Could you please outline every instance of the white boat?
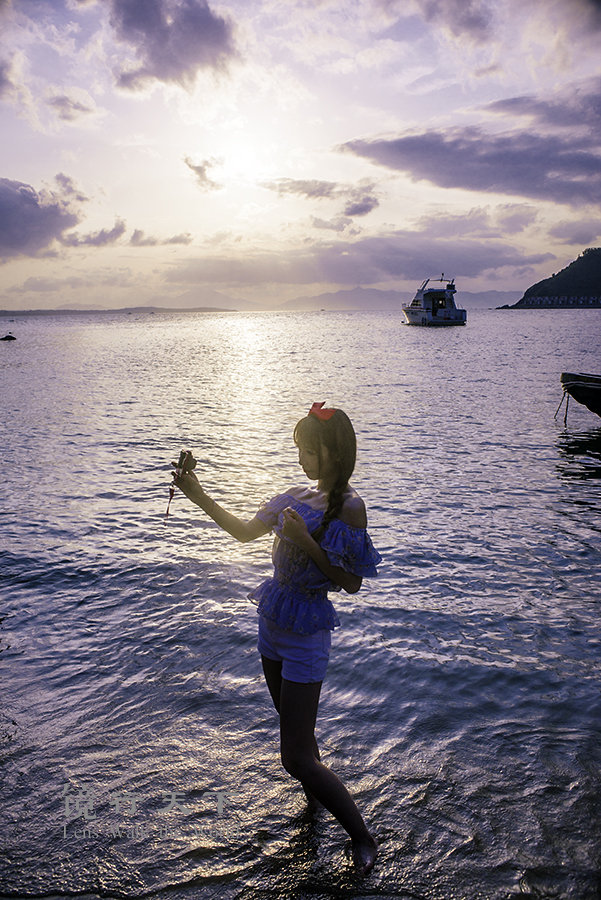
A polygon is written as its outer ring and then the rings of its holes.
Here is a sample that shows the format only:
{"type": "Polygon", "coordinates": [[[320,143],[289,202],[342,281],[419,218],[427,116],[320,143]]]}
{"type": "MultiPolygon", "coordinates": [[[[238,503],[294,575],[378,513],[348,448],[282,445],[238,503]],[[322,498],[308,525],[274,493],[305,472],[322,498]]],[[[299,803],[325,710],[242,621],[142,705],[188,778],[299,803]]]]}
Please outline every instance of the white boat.
{"type": "Polygon", "coordinates": [[[440,282],[444,287],[429,286],[431,279],[426,279],[416,293],[414,298],[410,304],[402,307],[403,312],[409,325],[427,326],[440,326],[465,325],[467,320],[466,310],[456,306],[454,298],[456,291],[454,280],[445,280],[444,275],[434,283],[440,282]]]}

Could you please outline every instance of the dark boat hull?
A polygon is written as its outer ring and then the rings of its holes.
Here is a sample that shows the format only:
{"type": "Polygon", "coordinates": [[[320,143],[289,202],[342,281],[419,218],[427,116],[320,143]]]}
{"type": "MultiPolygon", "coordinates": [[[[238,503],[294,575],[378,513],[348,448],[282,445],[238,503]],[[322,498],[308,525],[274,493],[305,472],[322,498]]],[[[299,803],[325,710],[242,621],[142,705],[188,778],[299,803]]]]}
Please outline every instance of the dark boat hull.
{"type": "Polygon", "coordinates": [[[589,374],[562,373],[560,378],[564,391],[576,400],[601,417],[601,376],[589,374]]]}

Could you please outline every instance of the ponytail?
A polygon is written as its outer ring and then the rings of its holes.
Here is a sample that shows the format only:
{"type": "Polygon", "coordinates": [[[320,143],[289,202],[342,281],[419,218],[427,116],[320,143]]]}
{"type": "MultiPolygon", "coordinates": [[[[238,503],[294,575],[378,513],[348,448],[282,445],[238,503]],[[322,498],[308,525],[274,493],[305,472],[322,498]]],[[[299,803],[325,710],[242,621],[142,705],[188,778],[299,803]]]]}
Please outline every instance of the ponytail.
{"type": "Polygon", "coordinates": [[[328,497],[328,505],[321,523],[319,527],[312,533],[312,537],[319,543],[325,532],[330,522],[337,517],[343,506],[344,493],[349,482],[339,478],[330,491],[328,497]]]}

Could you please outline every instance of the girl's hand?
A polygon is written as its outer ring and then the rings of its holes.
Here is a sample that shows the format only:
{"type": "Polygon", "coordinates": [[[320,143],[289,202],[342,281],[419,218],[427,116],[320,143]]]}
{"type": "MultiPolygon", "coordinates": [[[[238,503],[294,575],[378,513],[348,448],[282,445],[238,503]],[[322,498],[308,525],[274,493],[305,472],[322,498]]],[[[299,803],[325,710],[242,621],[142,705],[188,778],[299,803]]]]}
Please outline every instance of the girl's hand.
{"type": "MultiPolygon", "coordinates": [[[[175,486],[185,494],[188,498],[194,502],[198,501],[204,492],[195,474],[190,471],[179,476],[175,470],[173,473],[173,482],[175,486]]],[[[177,463],[171,462],[175,469],[177,469],[177,463]]]]}
{"type": "Polygon", "coordinates": [[[306,523],[300,514],[290,506],[283,510],[282,535],[289,540],[300,546],[306,543],[310,536],[306,523]]]}

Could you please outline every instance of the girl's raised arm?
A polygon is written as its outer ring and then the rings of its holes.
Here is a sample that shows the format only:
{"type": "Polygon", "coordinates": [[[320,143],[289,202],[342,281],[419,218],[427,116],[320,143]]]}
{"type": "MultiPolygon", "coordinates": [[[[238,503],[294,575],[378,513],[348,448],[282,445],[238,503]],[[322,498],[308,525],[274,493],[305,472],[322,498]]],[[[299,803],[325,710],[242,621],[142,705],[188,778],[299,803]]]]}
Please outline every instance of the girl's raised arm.
{"type": "Polygon", "coordinates": [[[201,508],[213,521],[237,540],[244,543],[254,540],[270,531],[270,527],[256,517],[248,521],[242,520],[221,507],[211,498],[206,493],[193,472],[188,472],[181,475],[174,475],[174,483],[193,503],[201,508]]]}

